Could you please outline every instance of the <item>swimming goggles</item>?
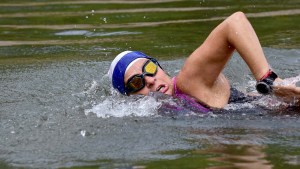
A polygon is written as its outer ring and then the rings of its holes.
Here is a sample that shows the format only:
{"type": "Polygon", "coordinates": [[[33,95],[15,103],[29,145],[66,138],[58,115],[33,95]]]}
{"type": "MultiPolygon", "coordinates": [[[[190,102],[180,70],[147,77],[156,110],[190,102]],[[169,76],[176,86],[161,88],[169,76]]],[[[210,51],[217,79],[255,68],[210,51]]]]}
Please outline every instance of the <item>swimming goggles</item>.
{"type": "Polygon", "coordinates": [[[158,68],[159,64],[155,59],[151,58],[146,62],[145,63],[142,68],[142,74],[138,74],[134,75],[128,79],[128,80],[125,86],[125,91],[126,95],[130,95],[128,94],[133,93],[137,92],[145,87],[146,83],[145,80],[145,76],[149,76],[152,77],[156,75],[158,68]]]}

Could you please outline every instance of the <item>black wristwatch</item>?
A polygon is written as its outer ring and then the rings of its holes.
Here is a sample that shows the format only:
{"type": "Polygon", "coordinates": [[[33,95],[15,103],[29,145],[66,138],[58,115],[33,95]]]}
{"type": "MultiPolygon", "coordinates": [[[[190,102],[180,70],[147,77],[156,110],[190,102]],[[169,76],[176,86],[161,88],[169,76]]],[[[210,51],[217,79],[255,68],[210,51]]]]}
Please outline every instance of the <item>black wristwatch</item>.
{"type": "Polygon", "coordinates": [[[270,70],[269,71],[262,79],[257,82],[256,86],[256,90],[260,93],[266,95],[271,93],[273,89],[273,84],[274,80],[278,77],[277,74],[270,70]]]}

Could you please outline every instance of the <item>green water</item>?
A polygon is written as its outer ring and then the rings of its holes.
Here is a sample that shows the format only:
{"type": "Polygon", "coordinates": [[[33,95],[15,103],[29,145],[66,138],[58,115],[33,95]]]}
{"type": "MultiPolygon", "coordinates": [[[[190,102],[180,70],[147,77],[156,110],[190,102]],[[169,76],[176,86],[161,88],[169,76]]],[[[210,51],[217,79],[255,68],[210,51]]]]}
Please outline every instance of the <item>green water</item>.
{"type": "MultiPolygon", "coordinates": [[[[93,91],[93,80],[100,82],[106,73],[110,61],[122,50],[140,50],[161,60],[166,65],[170,65],[170,72],[176,72],[182,64],[182,60],[198,47],[216,25],[235,11],[242,11],[246,13],[268,55],[278,55],[278,61],[271,60],[283,75],[299,75],[300,23],[300,0],[178,0],[158,1],[152,0],[142,1],[99,1],[79,0],[69,1],[47,0],[0,0],[0,64],[1,94],[0,107],[0,168],[62,168],[91,169],[102,168],[163,169],[234,168],[295,169],[300,167],[300,133],[299,110],[293,110],[289,113],[279,111],[268,116],[265,110],[252,111],[248,114],[242,110],[237,113],[214,118],[209,117],[189,118],[149,117],[103,118],[84,114],[84,109],[89,109],[111,95],[107,86],[101,83],[93,91]],[[79,133],[86,130],[90,133],[85,137],[79,133]]],[[[125,102],[113,97],[107,106],[115,102],[120,103],[125,102]]]]}
{"type": "Polygon", "coordinates": [[[45,1],[24,1],[2,2],[0,6],[0,14],[1,58],[3,62],[8,61],[14,58],[22,58],[26,57],[28,59],[37,58],[41,59],[45,58],[54,60],[61,59],[84,59],[111,60],[111,57],[106,58],[100,57],[98,52],[91,49],[96,46],[100,46],[104,49],[112,49],[108,52],[118,53],[116,52],[127,49],[138,49],[162,58],[179,57],[185,56],[194,50],[206,37],[211,30],[225,17],[236,11],[240,10],[248,13],[255,14],[263,12],[278,11],[275,16],[263,17],[251,16],[250,20],[255,28],[263,46],[267,47],[286,48],[299,48],[299,19],[299,10],[300,2],[296,0],[288,1],[174,1],[163,3],[141,3],[137,2],[132,4],[126,3],[108,3],[91,4],[83,2],[72,4],[72,2],[64,4],[53,1],[49,4],[45,1]],[[67,30],[86,30],[93,34],[100,33],[107,33],[123,31],[134,32],[139,33],[119,36],[76,35],[70,36],[55,35],[55,33],[61,32],[67,30]],[[62,46],[66,48],[59,51],[50,49],[47,53],[42,50],[48,47],[62,46]],[[194,19],[209,19],[212,18],[218,18],[213,21],[204,21],[188,22],[194,19]],[[295,10],[286,16],[282,16],[279,11],[295,10]],[[152,8],[146,12],[139,11],[135,13],[135,9],[147,9],[152,8]],[[179,21],[179,23],[163,23],[169,21],[179,21]],[[194,7],[198,7],[198,10],[188,11],[194,7]],[[75,56],[78,50],[80,50],[80,56],[75,56]],[[165,10],[172,7],[172,11],[165,10]],[[149,25],[143,26],[144,22],[149,25]],[[106,14],[105,11],[110,12],[106,14]],[[178,10],[186,9],[182,11],[178,10]]]}

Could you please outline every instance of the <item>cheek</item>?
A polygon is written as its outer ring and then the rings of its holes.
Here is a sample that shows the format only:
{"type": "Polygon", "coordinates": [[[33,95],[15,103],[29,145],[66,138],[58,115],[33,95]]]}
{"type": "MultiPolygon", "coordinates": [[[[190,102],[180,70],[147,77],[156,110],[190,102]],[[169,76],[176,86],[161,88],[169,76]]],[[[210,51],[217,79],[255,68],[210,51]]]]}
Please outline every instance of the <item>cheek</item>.
{"type": "Polygon", "coordinates": [[[163,78],[165,73],[163,73],[165,72],[161,70],[161,69],[159,69],[156,74],[156,76],[155,74],[156,78],[163,78]]]}
{"type": "Polygon", "coordinates": [[[162,80],[166,81],[170,78],[169,77],[164,71],[160,69],[157,73],[156,76],[156,78],[162,80]]]}

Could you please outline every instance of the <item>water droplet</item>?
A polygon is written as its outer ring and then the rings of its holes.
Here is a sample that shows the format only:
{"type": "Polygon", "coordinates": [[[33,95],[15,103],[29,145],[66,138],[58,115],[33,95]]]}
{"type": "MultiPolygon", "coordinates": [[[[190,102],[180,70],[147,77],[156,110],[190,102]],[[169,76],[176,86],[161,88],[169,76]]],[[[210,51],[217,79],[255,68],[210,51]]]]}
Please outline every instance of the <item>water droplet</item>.
{"type": "Polygon", "coordinates": [[[85,130],[81,130],[80,134],[84,137],[86,136],[86,131],[85,130]]]}
{"type": "Polygon", "coordinates": [[[103,18],[103,20],[106,24],[107,23],[107,19],[105,18],[103,18]]]}

